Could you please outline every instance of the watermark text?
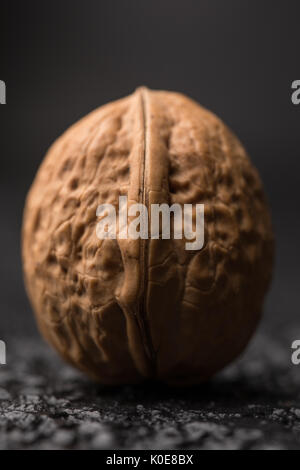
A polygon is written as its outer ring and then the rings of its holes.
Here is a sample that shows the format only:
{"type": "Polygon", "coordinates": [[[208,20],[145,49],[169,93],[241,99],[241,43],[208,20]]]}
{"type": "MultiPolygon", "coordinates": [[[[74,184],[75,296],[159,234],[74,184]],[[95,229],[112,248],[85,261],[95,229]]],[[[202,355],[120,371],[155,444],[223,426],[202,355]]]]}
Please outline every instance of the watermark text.
{"type": "Polygon", "coordinates": [[[0,80],[0,104],[6,104],[6,85],[4,81],[0,80]]]}
{"type": "Polygon", "coordinates": [[[201,250],[204,244],[204,204],[172,204],[170,207],[167,203],[157,204],[150,204],[149,210],[143,203],[128,204],[127,196],[119,196],[119,206],[117,212],[115,206],[111,204],[102,204],[97,207],[96,215],[101,218],[96,227],[96,234],[99,239],[149,239],[186,239],[185,250],[201,250]]]}
{"type": "Polygon", "coordinates": [[[6,345],[4,341],[0,340],[0,365],[5,365],[6,363],[6,345]]]}
{"type": "Polygon", "coordinates": [[[300,80],[294,80],[292,83],[291,87],[293,91],[291,96],[291,100],[294,105],[299,105],[300,103],[300,80]]]}
{"type": "Polygon", "coordinates": [[[299,365],[300,363],[300,340],[296,340],[292,342],[291,348],[293,351],[291,357],[291,361],[293,365],[299,365]]]}

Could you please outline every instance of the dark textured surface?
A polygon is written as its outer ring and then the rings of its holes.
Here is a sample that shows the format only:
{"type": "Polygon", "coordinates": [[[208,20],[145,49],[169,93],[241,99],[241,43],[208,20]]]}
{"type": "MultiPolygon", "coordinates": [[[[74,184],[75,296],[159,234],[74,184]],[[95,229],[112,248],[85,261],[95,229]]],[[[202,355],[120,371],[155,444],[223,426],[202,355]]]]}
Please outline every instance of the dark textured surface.
{"type": "Polygon", "coordinates": [[[149,384],[137,387],[103,388],[93,383],[60,361],[54,353],[38,339],[7,341],[8,356],[6,366],[0,366],[0,449],[7,449],[182,449],[289,449],[300,448],[300,367],[290,364],[291,342],[300,335],[299,329],[290,327],[288,331],[273,334],[261,332],[257,335],[243,358],[230,367],[210,383],[197,388],[175,389],[149,384]]]}

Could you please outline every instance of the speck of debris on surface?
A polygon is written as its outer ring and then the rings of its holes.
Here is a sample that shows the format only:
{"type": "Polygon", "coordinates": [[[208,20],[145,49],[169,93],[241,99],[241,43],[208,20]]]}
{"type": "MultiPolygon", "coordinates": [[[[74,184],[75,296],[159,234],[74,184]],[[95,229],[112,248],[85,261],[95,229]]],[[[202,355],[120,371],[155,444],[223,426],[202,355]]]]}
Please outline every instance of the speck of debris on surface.
{"type": "Polygon", "coordinates": [[[258,334],[243,357],[209,383],[189,388],[172,388],[164,385],[150,384],[136,386],[102,387],[92,382],[62,362],[39,338],[21,339],[9,342],[9,355],[6,365],[0,368],[0,449],[300,449],[300,369],[291,365],[288,346],[295,335],[293,330],[284,337],[275,339],[266,333],[258,334]]]}

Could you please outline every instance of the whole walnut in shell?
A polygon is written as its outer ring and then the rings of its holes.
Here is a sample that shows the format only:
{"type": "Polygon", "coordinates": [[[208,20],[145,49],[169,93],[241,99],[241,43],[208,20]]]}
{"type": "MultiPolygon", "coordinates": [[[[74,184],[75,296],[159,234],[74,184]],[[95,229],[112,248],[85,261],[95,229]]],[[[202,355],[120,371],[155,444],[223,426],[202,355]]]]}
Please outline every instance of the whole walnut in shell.
{"type": "Polygon", "coordinates": [[[176,384],[187,384],[206,380],[240,354],[247,344],[260,318],[264,295],[270,282],[273,252],[273,239],[270,218],[259,177],[238,140],[216,116],[181,94],[140,88],[132,95],[99,108],[71,127],[52,145],[41,166],[27,198],[23,228],[23,256],[26,285],[41,332],[66,360],[102,383],[109,384],[137,382],[149,378],[176,384]],[[160,204],[205,204],[205,244],[199,251],[186,251],[184,239],[99,239],[96,234],[97,206],[108,202],[117,206],[119,195],[127,195],[129,203],[160,204]]]}

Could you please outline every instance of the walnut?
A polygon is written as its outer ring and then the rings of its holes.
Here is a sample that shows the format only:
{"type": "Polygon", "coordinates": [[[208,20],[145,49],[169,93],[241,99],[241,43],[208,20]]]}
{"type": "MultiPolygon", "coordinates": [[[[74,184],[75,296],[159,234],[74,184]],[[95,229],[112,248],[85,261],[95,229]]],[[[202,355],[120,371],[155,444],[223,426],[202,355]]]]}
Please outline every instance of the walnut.
{"type": "Polygon", "coordinates": [[[270,282],[273,253],[273,239],[270,218],[259,177],[238,140],[216,116],[181,94],[140,88],[130,96],[100,107],[67,130],[50,148],[38,172],[27,198],[23,227],[23,256],[26,285],[41,331],[45,337],[67,361],[104,384],[131,383],[151,378],[173,384],[188,384],[206,380],[240,354],[247,344],[260,318],[264,295],[270,282]],[[185,250],[185,239],[99,239],[96,234],[97,217],[96,211],[99,204],[109,203],[117,206],[120,195],[126,195],[131,202],[149,205],[154,203],[205,204],[205,243],[200,251],[185,250]]]}

